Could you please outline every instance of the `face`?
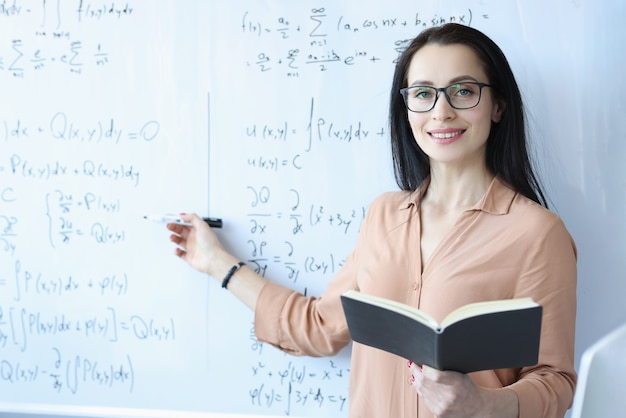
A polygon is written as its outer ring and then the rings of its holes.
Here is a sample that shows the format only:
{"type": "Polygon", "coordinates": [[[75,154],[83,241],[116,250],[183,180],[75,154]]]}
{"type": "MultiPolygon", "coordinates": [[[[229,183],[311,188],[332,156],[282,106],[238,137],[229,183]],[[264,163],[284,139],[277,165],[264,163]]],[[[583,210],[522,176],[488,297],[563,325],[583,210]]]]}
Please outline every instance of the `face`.
{"type": "MultiPolygon", "coordinates": [[[[418,113],[407,110],[409,122],[414,136],[419,146],[429,157],[432,168],[438,164],[454,165],[462,168],[478,164],[485,166],[486,143],[492,123],[500,120],[503,109],[494,99],[490,87],[483,87],[480,102],[476,107],[461,110],[451,107],[443,92],[439,92],[439,97],[433,109],[427,112],[418,113]]],[[[407,74],[408,86],[421,85],[436,87],[445,87],[461,81],[489,83],[481,62],[471,48],[461,44],[444,45],[427,44],[416,52],[411,61],[407,74]]]]}

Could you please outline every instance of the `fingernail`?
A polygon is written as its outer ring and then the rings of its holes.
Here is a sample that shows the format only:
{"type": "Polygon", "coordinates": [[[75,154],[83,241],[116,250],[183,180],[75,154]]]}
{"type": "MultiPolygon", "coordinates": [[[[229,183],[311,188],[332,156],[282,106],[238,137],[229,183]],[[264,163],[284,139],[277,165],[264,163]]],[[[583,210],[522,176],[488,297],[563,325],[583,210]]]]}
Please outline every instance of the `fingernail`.
{"type": "Polygon", "coordinates": [[[407,364],[410,369],[413,363],[410,359],[407,364]]]}
{"type": "Polygon", "coordinates": [[[409,379],[409,380],[411,383],[411,384],[415,382],[415,376],[413,375],[411,375],[409,379]]]}

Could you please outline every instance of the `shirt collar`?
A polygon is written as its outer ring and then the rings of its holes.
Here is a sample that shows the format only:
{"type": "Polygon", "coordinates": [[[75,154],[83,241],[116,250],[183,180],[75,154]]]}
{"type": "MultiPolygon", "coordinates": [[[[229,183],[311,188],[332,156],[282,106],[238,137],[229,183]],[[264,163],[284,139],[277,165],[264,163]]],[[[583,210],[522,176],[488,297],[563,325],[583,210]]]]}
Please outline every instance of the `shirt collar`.
{"type": "MultiPolygon", "coordinates": [[[[499,176],[495,176],[488,188],[482,199],[481,198],[471,210],[477,210],[496,215],[500,215],[507,214],[517,193],[508,186],[499,176]]],[[[420,197],[422,196],[423,192],[428,186],[430,182],[430,178],[428,176],[416,190],[410,193],[405,201],[400,205],[399,209],[403,210],[418,206],[420,197]]]]}
{"type": "Polygon", "coordinates": [[[499,176],[495,176],[483,198],[474,206],[473,210],[479,210],[496,215],[502,215],[507,214],[517,193],[506,184],[499,176]]]}

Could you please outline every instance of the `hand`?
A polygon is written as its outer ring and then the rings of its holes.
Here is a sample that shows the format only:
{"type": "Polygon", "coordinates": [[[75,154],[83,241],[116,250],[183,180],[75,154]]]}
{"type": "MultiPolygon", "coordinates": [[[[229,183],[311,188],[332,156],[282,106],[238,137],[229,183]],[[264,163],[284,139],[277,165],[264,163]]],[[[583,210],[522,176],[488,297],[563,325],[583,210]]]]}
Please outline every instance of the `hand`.
{"type": "Polygon", "coordinates": [[[482,418],[491,417],[518,417],[518,402],[516,394],[512,391],[507,389],[487,389],[479,387],[468,375],[451,371],[440,371],[425,365],[420,367],[410,362],[412,385],[433,414],[440,418],[471,417],[478,417],[482,418]]]}
{"type": "Polygon", "coordinates": [[[175,234],[170,235],[170,240],[176,244],[175,254],[184,260],[196,270],[210,274],[217,258],[225,252],[223,247],[217,236],[209,226],[200,217],[195,214],[181,214],[180,216],[183,221],[192,223],[190,226],[173,223],[167,224],[167,228],[175,234]]]}

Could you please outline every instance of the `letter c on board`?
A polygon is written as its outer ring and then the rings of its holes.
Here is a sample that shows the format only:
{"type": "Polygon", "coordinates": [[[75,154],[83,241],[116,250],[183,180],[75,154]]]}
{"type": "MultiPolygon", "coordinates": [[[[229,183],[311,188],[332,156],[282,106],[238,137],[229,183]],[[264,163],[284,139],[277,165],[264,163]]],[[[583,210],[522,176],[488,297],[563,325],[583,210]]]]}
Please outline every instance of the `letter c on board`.
{"type": "Polygon", "coordinates": [[[7,187],[3,189],[1,194],[0,195],[0,200],[4,202],[14,202],[16,199],[13,194],[13,188],[11,187],[7,187]]]}

